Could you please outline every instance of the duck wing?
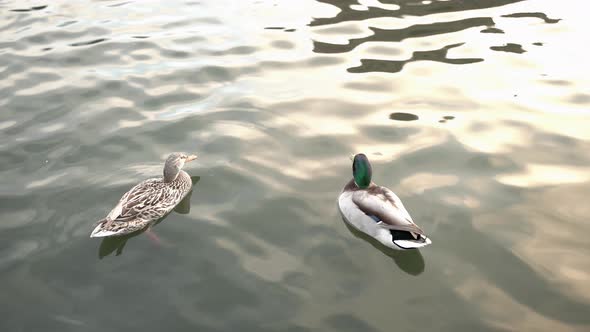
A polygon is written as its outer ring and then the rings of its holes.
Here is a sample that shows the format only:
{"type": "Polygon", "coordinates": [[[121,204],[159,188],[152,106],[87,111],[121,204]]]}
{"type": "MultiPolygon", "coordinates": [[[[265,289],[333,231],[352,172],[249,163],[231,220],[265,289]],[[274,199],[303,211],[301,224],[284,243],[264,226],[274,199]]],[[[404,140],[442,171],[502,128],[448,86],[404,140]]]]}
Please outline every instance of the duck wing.
{"type": "Polygon", "coordinates": [[[352,195],[352,201],[360,210],[373,219],[382,227],[394,230],[404,231],[416,234],[424,235],[424,232],[416,225],[398,197],[389,189],[384,187],[373,185],[367,189],[355,191],[352,195]]]}
{"type": "Polygon", "coordinates": [[[169,199],[175,195],[174,191],[163,183],[161,179],[156,178],[143,181],[132,188],[122,196],[118,203],[105,218],[97,222],[95,228],[91,233],[91,237],[99,237],[128,234],[146,227],[150,221],[156,220],[164,216],[173,207],[174,201],[169,199]]]}
{"type": "Polygon", "coordinates": [[[119,201],[117,205],[112,209],[106,217],[105,220],[110,221],[114,220],[120,216],[123,211],[123,208],[127,202],[129,195],[139,186],[137,185],[132,188],[132,189],[125,193],[119,201]]]}
{"type": "Polygon", "coordinates": [[[107,215],[107,220],[112,220],[122,222],[126,222],[141,218],[157,219],[167,213],[170,207],[175,203],[170,194],[172,194],[170,188],[163,183],[161,179],[156,178],[146,180],[133,187],[131,190],[125,193],[115,208],[107,215]]]}

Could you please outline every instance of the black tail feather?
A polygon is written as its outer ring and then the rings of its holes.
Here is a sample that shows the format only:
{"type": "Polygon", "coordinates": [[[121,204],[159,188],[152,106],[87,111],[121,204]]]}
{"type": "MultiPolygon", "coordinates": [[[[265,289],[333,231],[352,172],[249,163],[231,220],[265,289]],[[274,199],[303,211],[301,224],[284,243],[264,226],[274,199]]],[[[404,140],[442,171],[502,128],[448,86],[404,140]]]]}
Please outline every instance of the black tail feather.
{"type": "Polygon", "coordinates": [[[424,242],[425,237],[424,237],[419,234],[415,235],[410,232],[406,231],[394,230],[390,230],[391,235],[392,237],[392,241],[399,240],[407,240],[424,242]]]}

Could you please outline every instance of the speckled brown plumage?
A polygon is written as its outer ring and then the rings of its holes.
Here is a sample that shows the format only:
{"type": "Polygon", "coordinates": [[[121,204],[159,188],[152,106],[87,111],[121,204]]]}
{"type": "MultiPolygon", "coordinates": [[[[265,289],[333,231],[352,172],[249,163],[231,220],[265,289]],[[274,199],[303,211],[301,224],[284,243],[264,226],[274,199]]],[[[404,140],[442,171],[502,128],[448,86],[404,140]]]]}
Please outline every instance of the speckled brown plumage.
{"type": "Polygon", "coordinates": [[[118,236],[132,233],[147,227],[170,212],[191,191],[192,183],[190,176],[180,169],[184,164],[185,160],[194,160],[193,156],[189,157],[179,153],[170,155],[165,166],[164,177],[148,179],[138,184],[124,194],[115,207],[104,219],[100,220],[92,233],[90,237],[118,236]],[[171,168],[174,176],[169,176],[171,168]]]}

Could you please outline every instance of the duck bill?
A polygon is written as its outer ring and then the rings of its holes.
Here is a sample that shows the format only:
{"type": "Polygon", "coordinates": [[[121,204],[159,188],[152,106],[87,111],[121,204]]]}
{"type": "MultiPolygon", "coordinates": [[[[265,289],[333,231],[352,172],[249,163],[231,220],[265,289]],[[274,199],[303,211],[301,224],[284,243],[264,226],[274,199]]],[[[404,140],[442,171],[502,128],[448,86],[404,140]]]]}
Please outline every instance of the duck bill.
{"type": "Polygon", "coordinates": [[[197,157],[196,155],[192,155],[188,156],[185,162],[189,162],[194,160],[198,158],[197,157]]]}

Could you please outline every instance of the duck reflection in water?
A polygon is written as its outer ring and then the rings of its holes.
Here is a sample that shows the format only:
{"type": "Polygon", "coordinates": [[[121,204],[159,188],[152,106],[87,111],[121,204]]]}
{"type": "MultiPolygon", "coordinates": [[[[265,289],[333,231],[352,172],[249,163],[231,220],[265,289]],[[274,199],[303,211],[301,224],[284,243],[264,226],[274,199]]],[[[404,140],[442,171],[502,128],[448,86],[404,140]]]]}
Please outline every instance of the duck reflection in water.
{"type": "Polygon", "coordinates": [[[348,223],[344,217],[342,217],[343,222],[347,228],[354,236],[367,242],[387,256],[390,257],[401,270],[408,274],[416,276],[422,273],[425,269],[425,262],[423,257],[418,249],[401,251],[392,249],[385,246],[378,241],[353,227],[348,223]]]}
{"type": "MultiPolygon", "coordinates": [[[[121,236],[104,237],[99,247],[98,252],[99,260],[115,252],[115,256],[121,255],[128,240],[141,234],[144,233],[154,242],[160,246],[161,242],[151,228],[158,224],[168,217],[169,214],[159,219],[152,225],[141,230],[121,236]]],[[[173,212],[181,214],[190,214],[190,202],[193,190],[191,190],[173,210],[173,212]]],[[[200,175],[191,177],[193,188],[200,179],[200,175]]]]}

